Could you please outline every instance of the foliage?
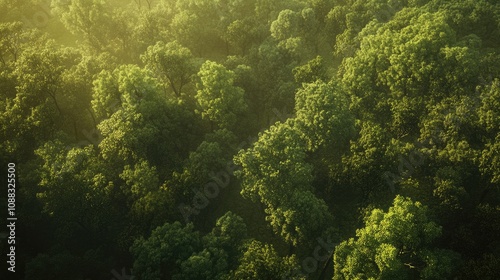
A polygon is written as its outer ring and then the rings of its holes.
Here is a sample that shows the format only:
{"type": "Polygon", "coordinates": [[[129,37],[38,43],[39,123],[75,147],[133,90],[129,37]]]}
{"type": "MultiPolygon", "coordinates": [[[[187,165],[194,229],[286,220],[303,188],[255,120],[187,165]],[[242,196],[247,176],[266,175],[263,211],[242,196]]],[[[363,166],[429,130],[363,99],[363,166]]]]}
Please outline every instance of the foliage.
{"type": "MultiPolygon", "coordinates": [[[[104,0],[0,0],[0,85],[0,161],[3,166],[16,164],[16,211],[20,245],[16,249],[17,279],[110,279],[122,267],[139,279],[394,279],[498,279],[500,200],[500,2],[493,0],[446,1],[442,0],[140,0],[126,1],[104,0]],[[331,250],[334,242],[341,242],[333,256],[331,250]]],[[[13,194],[11,190],[0,195],[1,205],[7,207],[13,194]]],[[[3,251],[12,244],[1,244],[3,251]]]]}
{"type": "Polygon", "coordinates": [[[190,82],[191,76],[195,74],[195,70],[196,66],[194,62],[194,58],[189,50],[189,49],[183,47],[175,41],[167,44],[160,42],[156,43],[154,46],[150,46],[142,57],[142,59],[148,67],[172,89],[176,96],[180,96],[182,92],[183,87],[190,82]]]}
{"type": "Polygon", "coordinates": [[[374,209],[365,221],[365,227],[356,231],[357,239],[351,238],[341,243],[336,249],[334,258],[335,264],[335,275],[333,279],[359,279],[360,277],[370,279],[441,279],[450,277],[457,260],[456,253],[446,250],[432,247],[434,241],[441,233],[441,227],[429,220],[427,210],[422,204],[397,195],[392,206],[386,213],[379,209],[374,209]]]}
{"type": "Polygon", "coordinates": [[[227,69],[222,65],[207,60],[202,66],[198,74],[200,81],[197,85],[197,93],[196,98],[201,109],[202,117],[208,119],[216,124],[221,128],[231,128],[235,125],[238,115],[242,113],[246,110],[247,106],[243,98],[244,92],[241,88],[234,86],[235,75],[233,71],[227,69]]]}

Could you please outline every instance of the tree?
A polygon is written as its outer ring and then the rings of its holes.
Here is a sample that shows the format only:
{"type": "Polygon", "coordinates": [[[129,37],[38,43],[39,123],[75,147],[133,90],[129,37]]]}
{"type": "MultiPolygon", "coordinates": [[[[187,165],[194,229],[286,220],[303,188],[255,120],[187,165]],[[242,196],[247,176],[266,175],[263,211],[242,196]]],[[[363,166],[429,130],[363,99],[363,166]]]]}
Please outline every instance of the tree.
{"type": "Polygon", "coordinates": [[[130,250],[134,257],[134,263],[133,270],[135,276],[145,280],[162,279],[168,279],[179,272],[179,265],[184,261],[190,258],[193,253],[199,251],[201,247],[201,242],[199,233],[194,231],[194,226],[190,224],[183,226],[178,222],[171,223],[167,223],[153,230],[150,237],[146,239],[142,238],[136,240],[130,250]]]}
{"type": "Polygon", "coordinates": [[[479,117],[479,122],[489,136],[480,158],[480,169],[482,174],[486,175],[491,183],[498,187],[500,182],[500,141],[500,127],[499,123],[500,119],[500,106],[499,102],[500,92],[500,81],[496,78],[492,83],[492,84],[484,88],[481,92],[481,106],[478,111],[479,117]]]}
{"type": "Polygon", "coordinates": [[[307,242],[315,234],[319,234],[330,217],[325,202],[315,196],[312,192],[312,166],[305,161],[306,152],[304,139],[294,126],[294,120],[289,119],[284,123],[278,123],[260,135],[259,140],[249,149],[240,151],[235,158],[235,163],[242,166],[242,170],[237,171],[236,175],[242,179],[242,189],[241,193],[244,197],[249,198],[256,202],[260,200],[266,207],[265,211],[267,215],[266,219],[271,225],[275,233],[281,235],[284,240],[294,246],[307,242]],[[310,209],[305,211],[300,209],[310,209]]]}
{"type": "MultiPolygon", "coordinates": [[[[227,163],[227,156],[221,139],[207,139],[198,146],[195,151],[190,152],[182,169],[182,172],[174,172],[171,181],[173,185],[176,185],[180,192],[185,195],[191,194],[191,198],[198,191],[203,189],[203,185],[207,183],[210,179],[210,173],[216,170],[222,170],[227,163]]],[[[226,131],[215,131],[220,134],[227,133],[232,136],[229,131],[225,130],[226,131]]]]}
{"type": "Polygon", "coordinates": [[[500,133],[498,133],[496,137],[490,142],[486,144],[485,148],[482,152],[480,161],[480,165],[482,173],[490,178],[490,182],[497,186],[500,182],[500,175],[499,171],[500,163],[500,133]]]}
{"type": "Polygon", "coordinates": [[[69,121],[61,117],[70,115],[69,109],[62,106],[62,101],[68,98],[63,90],[63,77],[66,69],[76,64],[79,57],[74,51],[67,49],[57,49],[52,42],[47,44],[42,48],[33,47],[24,49],[16,60],[15,69],[9,76],[15,79],[15,96],[6,96],[5,102],[2,106],[2,117],[0,121],[1,128],[6,140],[3,144],[8,153],[30,154],[36,147],[49,138],[54,133],[69,121]]]}
{"type": "Polygon", "coordinates": [[[215,0],[219,20],[217,24],[218,36],[226,43],[226,56],[231,53],[230,45],[243,55],[247,54],[248,50],[265,38],[267,26],[258,21],[255,16],[256,2],[255,0],[244,1],[232,0],[215,0]]]}
{"type": "Polygon", "coordinates": [[[134,222],[135,226],[141,224],[143,228],[149,229],[153,223],[153,217],[160,215],[160,211],[168,212],[164,204],[162,206],[162,198],[168,197],[168,193],[161,188],[158,174],[155,167],[150,165],[146,160],[140,159],[134,166],[126,165],[123,171],[119,176],[124,182],[124,184],[120,186],[122,193],[126,195],[128,201],[127,205],[130,209],[131,218],[134,222]]]}
{"type": "Polygon", "coordinates": [[[86,55],[80,54],[78,64],[70,66],[62,73],[61,82],[61,87],[60,92],[62,92],[64,97],[61,101],[61,107],[65,108],[65,113],[70,121],[67,121],[65,130],[69,132],[72,127],[76,141],[90,142],[94,142],[95,138],[92,134],[95,130],[97,123],[103,116],[99,115],[97,120],[95,114],[92,110],[93,86],[94,78],[103,70],[109,71],[116,67],[116,61],[108,53],[104,53],[97,56],[86,55]]]}
{"type": "Polygon", "coordinates": [[[331,41],[330,45],[334,47],[334,54],[343,57],[348,57],[353,56],[360,45],[361,31],[372,22],[385,23],[390,21],[399,11],[405,7],[412,7],[421,5],[423,1],[414,1],[398,0],[394,1],[378,0],[365,1],[353,0],[341,3],[345,5],[336,5],[329,11],[325,18],[325,26],[327,35],[331,41]]]}
{"type": "Polygon", "coordinates": [[[450,26],[456,31],[459,37],[463,37],[474,34],[480,38],[485,47],[493,47],[498,46],[499,40],[498,42],[499,31],[495,29],[488,29],[484,26],[498,26],[500,19],[495,11],[498,10],[498,2],[484,0],[478,1],[471,1],[469,0],[458,3],[454,3],[443,1],[433,1],[432,5],[437,8],[446,12],[450,26]]]}
{"type": "Polygon", "coordinates": [[[196,98],[201,109],[201,115],[217,125],[218,127],[232,129],[238,120],[238,116],[246,110],[247,106],[243,97],[245,93],[241,88],[234,86],[235,75],[233,71],[227,70],[224,66],[211,61],[206,61],[202,66],[198,74],[200,82],[197,85],[197,90],[196,98]]]}
{"type": "Polygon", "coordinates": [[[147,157],[147,145],[140,139],[153,139],[153,135],[158,132],[158,128],[150,123],[144,123],[144,118],[143,113],[148,113],[143,110],[150,106],[158,106],[158,103],[154,102],[158,93],[158,86],[145,72],[137,67],[131,67],[123,67],[114,71],[113,75],[108,73],[106,79],[115,85],[114,92],[109,92],[105,89],[102,93],[97,91],[95,101],[99,101],[103,95],[115,96],[119,99],[119,103],[109,107],[101,103],[93,102],[95,111],[101,111],[100,107],[107,109],[115,110],[110,117],[99,123],[98,128],[102,135],[102,141],[98,142],[104,159],[113,160],[121,160],[126,162],[143,157],[147,157]],[[122,137],[127,134],[129,137],[122,137]]]}
{"type": "Polygon", "coordinates": [[[86,44],[94,50],[101,51],[106,45],[106,38],[108,38],[109,32],[106,25],[111,22],[111,18],[107,11],[104,0],[94,0],[90,1],[78,0],[55,0],[52,4],[54,13],[59,16],[61,21],[70,32],[76,35],[82,35],[86,44]]]}
{"type": "Polygon", "coordinates": [[[190,82],[191,76],[195,74],[196,66],[193,56],[189,50],[181,45],[176,41],[168,43],[158,42],[153,46],[148,47],[146,53],[140,57],[148,68],[167,85],[171,88],[177,97],[180,97],[183,87],[190,82]]]}
{"type": "Polygon", "coordinates": [[[295,67],[293,70],[294,77],[296,82],[301,84],[306,83],[312,83],[318,80],[326,81],[327,79],[326,69],[325,68],[322,57],[318,55],[317,57],[311,60],[305,64],[300,66],[295,67]]]}
{"type": "Polygon", "coordinates": [[[212,231],[203,237],[203,243],[204,249],[200,252],[194,254],[188,259],[181,264],[181,273],[175,276],[174,279],[230,279],[228,275],[229,269],[235,269],[239,264],[239,259],[241,255],[241,249],[247,237],[247,228],[242,218],[232,212],[228,212],[218,219],[212,231]]]}
{"type": "Polygon", "coordinates": [[[137,23],[133,31],[134,37],[139,45],[139,54],[145,51],[147,47],[155,45],[156,43],[172,36],[173,32],[170,28],[170,25],[177,11],[175,7],[175,1],[160,1],[151,9],[145,10],[141,10],[138,16],[137,23]]]}
{"type": "Polygon", "coordinates": [[[334,255],[335,274],[333,279],[357,279],[361,278],[374,279],[443,279],[452,276],[457,265],[458,255],[451,251],[435,247],[435,240],[441,235],[441,227],[429,219],[427,207],[418,202],[414,202],[408,198],[397,196],[394,200],[393,206],[385,213],[379,209],[373,210],[370,215],[366,217],[364,228],[356,230],[357,239],[351,238],[337,246],[334,255]]]}
{"type": "Polygon", "coordinates": [[[271,35],[274,39],[278,41],[278,46],[284,49],[290,53],[292,57],[299,61],[310,58],[313,51],[317,49],[317,36],[319,28],[318,23],[314,14],[314,10],[310,8],[306,8],[299,12],[295,12],[289,9],[282,10],[276,20],[272,22],[270,27],[271,35]]]}
{"type": "Polygon", "coordinates": [[[218,25],[220,18],[220,12],[219,12],[216,1],[203,0],[199,1],[181,0],[176,2],[177,13],[176,13],[173,18],[170,26],[173,36],[179,43],[193,51],[196,55],[201,56],[215,48],[219,47],[219,48],[223,47],[218,25]]]}
{"type": "MultiPolygon", "coordinates": [[[[394,163],[398,163],[398,157],[386,152],[389,146],[393,145],[389,135],[386,132],[379,124],[369,121],[356,121],[357,136],[350,144],[349,152],[342,157],[342,166],[338,167],[341,171],[334,175],[341,180],[354,187],[354,190],[360,190],[362,194],[363,199],[366,199],[377,190],[383,190],[388,188],[387,181],[382,180],[385,173],[393,168],[397,168],[394,163]]],[[[389,186],[392,190],[394,187],[394,180],[390,177],[389,186]]],[[[401,145],[406,145],[398,142],[397,151],[401,153],[401,145]]]]}
{"type": "Polygon", "coordinates": [[[420,133],[423,112],[429,113],[429,109],[446,99],[456,99],[458,95],[465,95],[475,90],[480,72],[478,61],[481,61],[480,42],[477,36],[472,35],[461,38],[456,38],[456,32],[448,25],[445,12],[432,13],[415,10],[404,10],[405,14],[384,25],[372,21],[360,34],[361,47],[354,57],[345,59],[339,73],[343,77],[342,81],[351,96],[351,106],[356,115],[363,119],[367,119],[380,123],[395,138],[414,138],[420,133]]]}
{"type": "Polygon", "coordinates": [[[297,86],[293,79],[292,69],[296,66],[296,63],[284,49],[280,48],[275,40],[267,39],[257,47],[253,49],[249,56],[249,61],[248,65],[253,72],[253,76],[256,81],[256,89],[250,92],[248,98],[255,104],[256,112],[259,117],[263,115],[263,125],[268,126],[272,123],[273,109],[280,108],[292,108],[294,103],[294,94],[297,86]]]}
{"type": "Polygon", "coordinates": [[[214,248],[208,248],[191,256],[180,264],[181,272],[173,276],[172,279],[178,280],[215,279],[225,279],[228,267],[227,260],[228,260],[227,253],[220,249],[214,248]]]}
{"type": "Polygon", "coordinates": [[[232,249],[237,248],[242,241],[247,238],[247,227],[242,218],[239,216],[229,211],[217,220],[215,226],[212,230],[211,235],[217,239],[218,245],[224,247],[228,249],[232,249]]]}
{"type": "Polygon", "coordinates": [[[281,279],[285,277],[295,270],[298,269],[297,260],[294,256],[282,258],[276,252],[272,245],[263,244],[257,240],[252,240],[246,245],[246,249],[241,258],[239,267],[231,274],[233,279],[281,279]]]}
{"type": "Polygon", "coordinates": [[[295,108],[296,112],[296,127],[302,133],[302,137],[307,140],[307,149],[312,151],[316,150],[322,146],[338,148],[347,146],[347,142],[353,134],[354,130],[354,118],[349,110],[350,101],[348,97],[341,87],[335,82],[326,83],[320,80],[318,80],[312,83],[303,85],[303,88],[297,91],[296,96],[295,108]]]}
{"type": "MultiPolygon", "coordinates": [[[[296,95],[296,117],[282,123],[278,122],[259,136],[259,140],[250,148],[245,151],[241,151],[235,158],[235,162],[242,166],[242,170],[236,173],[243,181],[242,195],[253,200],[260,200],[266,207],[267,219],[276,233],[281,235],[286,241],[295,246],[305,243],[325,229],[324,224],[331,218],[327,206],[324,201],[315,195],[315,190],[312,186],[313,180],[313,167],[307,159],[307,154],[322,149],[323,154],[347,146],[347,142],[354,126],[354,121],[348,109],[349,103],[347,98],[337,86],[332,83],[326,84],[320,80],[310,84],[304,84],[304,88],[298,91],[296,95]],[[307,212],[301,209],[309,209],[307,212]]],[[[335,155],[339,160],[341,155],[335,155]]]]}
{"type": "Polygon", "coordinates": [[[106,25],[107,23],[108,35],[103,39],[107,41],[107,45],[105,50],[111,53],[125,63],[130,63],[138,60],[136,55],[139,50],[140,53],[140,44],[136,41],[135,41],[133,28],[135,27],[136,17],[136,12],[120,8],[115,8],[109,17],[105,22],[106,25]]]}
{"type": "Polygon", "coordinates": [[[205,236],[204,240],[207,247],[212,247],[222,249],[227,255],[227,264],[229,268],[233,269],[239,264],[238,259],[241,255],[242,251],[241,250],[248,237],[247,227],[243,219],[239,216],[228,210],[224,215],[217,219],[216,223],[211,232],[205,236]]]}
{"type": "Polygon", "coordinates": [[[57,50],[54,45],[49,44],[42,50],[33,48],[24,51],[18,62],[16,69],[19,83],[18,91],[22,93],[29,94],[40,99],[49,98],[59,113],[63,114],[62,108],[59,104],[57,96],[63,94],[59,92],[62,80],[61,76],[68,66],[75,64],[78,54],[69,49],[57,50]]]}
{"type": "Polygon", "coordinates": [[[500,131],[500,100],[499,102],[500,94],[500,79],[495,79],[491,84],[481,89],[481,93],[480,97],[481,101],[481,106],[478,111],[479,117],[479,122],[490,135],[492,135],[496,132],[500,131]]]}
{"type": "Polygon", "coordinates": [[[0,32],[1,36],[0,43],[0,61],[2,64],[0,69],[4,69],[4,67],[8,66],[16,62],[19,57],[21,53],[29,44],[38,46],[46,39],[35,31],[31,31],[23,30],[23,23],[16,21],[18,22],[0,23],[0,32]]]}
{"type": "MultiPolygon", "coordinates": [[[[499,279],[500,199],[500,2],[496,0],[145,0],[0,0],[0,63],[0,161],[5,168],[8,162],[16,163],[16,211],[20,245],[16,252],[18,279],[106,279],[131,270],[136,279],[300,279],[311,278],[358,279],[499,279]],[[331,238],[345,240],[333,255],[331,238]],[[252,212],[247,221],[233,213],[252,212]],[[51,11],[41,2],[52,2],[51,11]]],[[[12,186],[0,195],[0,209],[12,204],[12,186]]],[[[11,163],[8,171],[11,181],[14,174],[11,163]]],[[[14,245],[1,242],[0,250],[14,245]]]]}
{"type": "Polygon", "coordinates": [[[280,12],[276,21],[271,24],[271,34],[275,39],[279,40],[283,40],[288,38],[297,36],[297,33],[299,33],[299,27],[300,15],[292,10],[287,9],[280,12]]]}
{"type": "Polygon", "coordinates": [[[182,102],[175,100],[166,100],[160,96],[161,90],[156,80],[145,70],[133,65],[120,66],[112,72],[102,71],[94,83],[94,93],[92,105],[100,122],[97,127],[100,133],[100,139],[94,144],[99,146],[104,159],[125,165],[134,163],[138,159],[147,159],[150,164],[167,167],[166,172],[171,168],[181,154],[186,155],[190,147],[181,145],[183,137],[190,138],[192,131],[185,131],[186,128],[192,127],[192,115],[183,107],[182,102]]]}
{"type": "Polygon", "coordinates": [[[112,229],[116,223],[115,219],[118,215],[113,206],[111,195],[114,186],[97,155],[96,150],[90,145],[83,148],[73,148],[68,151],[61,141],[52,141],[46,143],[36,151],[41,163],[37,173],[39,188],[36,195],[43,208],[43,212],[50,217],[52,222],[57,226],[57,230],[52,233],[58,241],[58,245],[63,245],[72,250],[78,250],[96,248],[103,242],[112,242],[115,233],[112,229]],[[85,240],[86,242],[74,244],[73,240],[85,240]]]}
{"type": "Polygon", "coordinates": [[[179,222],[169,223],[159,227],[153,231],[148,239],[139,238],[131,248],[135,258],[134,267],[134,275],[144,279],[156,279],[160,278],[177,279],[228,279],[229,270],[237,268],[241,254],[240,249],[243,245],[246,238],[246,226],[241,217],[229,212],[218,219],[215,226],[211,232],[201,238],[198,232],[193,232],[194,226],[190,223],[183,227],[179,222]]]}
{"type": "Polygon", "coordinates": [[[225,36],[226,40],[235,48],[240,51],[240,55],[246,55],[251,47],[258,44],[262,41],[266,34],[265,26],[259,25],[259,22],[253,17],[248,17],[241,19],[237,19],[230,23],[227,27],[225,36]]]}

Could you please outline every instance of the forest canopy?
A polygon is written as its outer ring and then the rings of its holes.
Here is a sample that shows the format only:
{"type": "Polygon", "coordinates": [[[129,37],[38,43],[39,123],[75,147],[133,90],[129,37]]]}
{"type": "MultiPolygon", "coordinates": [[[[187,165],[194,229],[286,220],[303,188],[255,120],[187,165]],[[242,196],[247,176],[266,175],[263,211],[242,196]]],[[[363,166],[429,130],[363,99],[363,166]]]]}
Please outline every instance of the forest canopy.
{"type": "MultiPolygon", "coordinates": [[[[444,1],[440,0],[189,0],[0,0],[0,158],[3,182],[7,182],[7,167],[16,166],[16,273],[3,268],[2,279],[135,279],[139,280],[238,279],[500,279],[500,59],[500,3],[495,0],[444,1]]],[[[0,230],[0,250],[5,257],[11,250],[5,229],[0,230]]],[[[7,216],[9,192],[2,191],[0,205],[7,216]]]]}

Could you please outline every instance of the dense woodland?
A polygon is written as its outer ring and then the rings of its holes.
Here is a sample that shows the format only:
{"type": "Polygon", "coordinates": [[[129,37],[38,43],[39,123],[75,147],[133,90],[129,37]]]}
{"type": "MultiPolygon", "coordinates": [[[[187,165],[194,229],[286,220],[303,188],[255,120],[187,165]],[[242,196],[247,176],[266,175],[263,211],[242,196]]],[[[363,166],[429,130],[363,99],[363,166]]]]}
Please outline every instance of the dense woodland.
{"type": "MultiPolygon", "coordinates": [[[[138,280],[265,279],[500,279],[500,3],[496,0],[140,0],[129,1],[105,0],[0,0],[0,159],[3,179],[9,162],[17,163],[16,205],[18,209],[16,274],[7,272],[2,261],[2,279],[53,280],[133,279],[138,280]]],[[[7,208],[7,191],[2,191],[0,205],[3,214],[7,208]]],[[[0,247],[4,258],[9,244],[1,238],[0,247]]]]}

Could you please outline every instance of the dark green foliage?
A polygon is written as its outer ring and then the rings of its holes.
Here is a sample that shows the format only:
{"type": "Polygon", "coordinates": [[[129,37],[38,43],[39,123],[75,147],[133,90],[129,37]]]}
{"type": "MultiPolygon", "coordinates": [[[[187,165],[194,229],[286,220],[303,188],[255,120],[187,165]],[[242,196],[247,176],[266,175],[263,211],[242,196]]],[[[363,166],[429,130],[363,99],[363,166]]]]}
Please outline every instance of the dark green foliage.
{"type": "MultiPolygon", "coordinates": [[[[128,271],[137,279],[498,279],[500,233],[500,3],[494,0],[460,1],[430,0],[129,0],[0,0],[0,161],[4,169],[10,161],[16,163],[16,195],[19,238],[17,272],[18,279],[110,279],[128,271]]],[[[2,192],[0,206],[7,208],[7,192],[2,192]]],[[[0,229],[2,255],[8,246],[0,229]]]]}
{"type": "Polygon", "coordinates": [[[151,237],[147,239],[138,239],[131,248],[131,252],[135,256],[135,260],[133,269],[137,277],[141,279],[160,279],[169,278],[179,272],[178,265],[184,260],[188,259],[192,253],[198,251],[201,247],[201,240],[198,232],[194,232],[192,223],[184,227],[178,222],[171,224],[166,224],[156,229],[151,233],[151,237]]]}

